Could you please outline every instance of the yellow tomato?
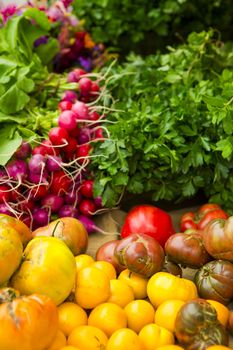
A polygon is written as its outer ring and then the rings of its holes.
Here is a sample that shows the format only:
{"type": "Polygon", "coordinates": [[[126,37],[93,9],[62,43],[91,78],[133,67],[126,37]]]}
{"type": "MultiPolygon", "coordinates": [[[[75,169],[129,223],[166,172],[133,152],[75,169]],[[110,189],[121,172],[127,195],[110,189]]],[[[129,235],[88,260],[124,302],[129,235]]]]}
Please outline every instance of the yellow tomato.
{"type": "Polygon", "coordinates": [[[125,282],[121,280],[117,279],[111,279],[110,282],[110,296],[108,300],[108,302],[111,302],[116,304],[122,307],[123,309],[130,301],[134,300],[134,293],[132,287],[130,286],[125,282]]]}
{"type": "Polygon", "coordinates": [[[176,331],[175,330],[175,322],[177,314],[180,309],[185,303],[184,301],[180,300],[168,300],[159,305],[155,312],[154,322],[158,325],[167,329],[172,332],[176,331]]]}
{"type": "Polygon", "coordinates": [[[147,295],[147,285],[148,279],[141,276],[132,272],[128,269],[125,269],[119,274],[118,279],[125,282],[128,285],[133,289],[135,299],[144,299],[147,295]]]}
{"type": "Polygon", "coordinates": [[[12,286],[23,294],[27,295],[35,293],[43,294],[48,296],[58,305],[62,303],[67,298],[71,292],[75,283],[76,272],[75,265],[75,259],[71,251],[63,241],[54,237],[41,236],[32,239],[27,245],[24,251],[23,260],[19,268],[14,275],[12,279],[12,286]]]}
{"type": "Polygon", "coordinates": [[[137,299],[139,300],[134,300],[127,304],[125,308],[124,309],[126,313],[127,317],[128,328],[132,329],[133,330],[137,333],[146,325],[151,323],[154,321],[154,317],[155,311],[153,307],[148,301],[144,300],[141,300],[137,299]]]}
{"type": "Polygon", "coordinates": [[[75,293],[75,297],[77,304],[86,309],[91,309],[102,303],[107,301],[110,296],[110,281],[106,273],[95,267],[90,266],[80,270],[80,271],[77,275],[76,288],[75,293]]]}
{"type": "Polygon", "coordinates": [[[65,302],[59,306],[58,309],[59,324],[59,328],[67,337],[75,327],[88,324],[87,323],[87,315],[84,309],[83,309],[78,305],[74,303],[70,302],[65,302]]]}
{"type": "Polygon", "coordinates": [[[184,348],[177,345],[163,345],[165,346],[160,346],[154,349],[159,350],[185,350],[184,348]]]}
{"type": "Polygon", "coordinates": [[[173,275],[167,272],[158,272],[153,275],[149,280],[147,286],[147,294],[151,303],[157,308],[161,304],[165,301],[173,299],[181,300],[186,301],[193,299],[198,298],[197,289],[194,283],[190,280],[173,275]]]}
{"type": "Polygon", "coordinates": [[[90,266],[95,260],[94,259],[94,258],[87,254],[81,254],[76,256],[75,255],[76,267],[76,271],[79,272],[82,268],[90,266]]]}
{"type": "Polygon", "coordinates": [[[225,327],[227,326],[230,313],[229,309],[226,306],[219,302],[214,300],[207,300],[215,309],[217,313],[217,317],[220,322],[225,327]]]}
{"type": "Polygon", "coordinates": [[[106,347],[105,350],[144,350],[142,343],[138,336],[133,330],[127,328],[123,328],[114,332],[109,339],[106,347]]]}
{"type": "Polygon", "coordinates": [[[78,347],[82,350],[96,350],[105,349],[105,347],[108,341],[108,339],[105,333],[100,329],[99,328],[87,325],[83,325],[85,326],[79,326],[74,329],[69,336],[67,341],[68,345],[70,345],[78,347]]]}
{"type": "Polygon", "coordinates": [[[91,312],[88,319],[88,325],[94,326],[97,327],[103,331],[108,337],[112,335],[112,333],[121,328],[123,328],[127,327],[127,317],[125,311],[119,306],[113,303],[106,302],[99,305],[91,311],[91,312]]]}
{"type": "Polygon", "coordinates": [[[152,323],[143,327],[139,333],[139,337],[141,340],[143,344],[144,348],[144,350],[153,350],[159,347],[159,346],[166,345],[174,344],[174,338],[173,333],[169,331],[165,328],[157,325],[153,323],[152,323]]]}
{"type": "Polygon", "coordinates": [[[105,272],[109,278],[110,279],[116,279],[117,273],[116,275],[116,271],[114,267],[110,262],[104,261],[99,260],[92,263],[91,266],[95,267],[105,272]]]}
{"type": "Polygon", "coordinates": [[[53,342],[47,350],[60,350],[60,348],[66,345],[66,339],[65,335],[62,331],[58,330],[54,340],[53,341],[53,342]]]}

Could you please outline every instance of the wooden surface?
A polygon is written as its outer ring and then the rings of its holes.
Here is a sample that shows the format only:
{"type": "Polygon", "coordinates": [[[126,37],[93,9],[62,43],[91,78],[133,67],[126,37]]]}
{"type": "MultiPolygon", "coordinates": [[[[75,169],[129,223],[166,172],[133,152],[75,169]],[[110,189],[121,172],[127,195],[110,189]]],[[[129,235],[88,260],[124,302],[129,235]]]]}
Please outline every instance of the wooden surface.
{"type": "MultiPolygon", "coordinates": [[[[125,215],[126,217],[126,212],[119,210],[111,210],[99,216],[95,220],[96,225],[106,232],[105,234],[95,233],[89,236],[89,244],[88,248],[87,253],[95,257],[95,254],[98,248],[104,243],[111,240],[118,239],[121,227],[124,221],[125,215]]],[[[171,215],[172,219],[176,232],[179,232],[179,221],[182,214],[188,211],[194,211],[198,208],[196,207],[188,207],[188,208],[171,211],[168,213],[171,215]]],[[[192,269],[187,268],[182,270],[183,274],[183,277],[192,280],[196,271],[192,269]]],[[[233,337],[230,337],[229,343],[229,347],[233,350],[233,337]]],[[[233,302],[229,306],[230,309],[233,309],[233,302]]]]}

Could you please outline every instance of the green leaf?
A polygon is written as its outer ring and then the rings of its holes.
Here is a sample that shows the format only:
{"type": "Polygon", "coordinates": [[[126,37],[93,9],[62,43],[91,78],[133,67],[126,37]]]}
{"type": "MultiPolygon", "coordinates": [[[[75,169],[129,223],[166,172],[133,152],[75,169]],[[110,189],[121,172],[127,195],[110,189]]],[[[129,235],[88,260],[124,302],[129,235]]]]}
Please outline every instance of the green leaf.
{"type": "Polygon", "coordinates": [[[11,86],[9,90],[3,95],[0,98],[0,111],[1,111],[6,114],[10,114],[15,113],[23,109],[29,101],[30,99],[28,95],[20,89],[18,88],[16,84],[11,86]]]}
{"type": "Polygon", "coordinates": [[[226,138],[226,139],[218,141],[216,145],[217,147],[217,151],[221,151],[223,158],[228,158],[232,155],[233,149],[233,137],[231,136],[230,136],[226,138]]]}
{"type": "Polygon", "coordinates": [[[35,21],[40,27],[46,31],[49,31],[51,27],[51,25],[44,11],[40,11],[39,9],[35,8],[29,8],[23,12],[23,16],[26,18],[29,18],[35,20],[35,21]]]}
{"type": "Polygon", "coordinates": [[[22,142],[22,138],[16,130],[14,133],[15,127],[13,124],[6,124],[5,126],[0,129],[0,165],[4,166],[7,163],[18,148],[22,142]],[[10,137],[13,132],[13,136],[12,138],[10,137]]]}
{"type": "Polygon", "coordinates": [[[224,107],[225,100],[221,97],[219,96],[215,97],[209,96],[203,96],[203,101],[209,105],[214,107],[218,107],[220,108],[224,107]]]}
{"type": "Polygon", "coordinates": [[[49,38],[47,43],[39,45],[35,50],[36,54],[37,53],[41,60],[44,65],[48,65],[59,51],[59,45],[57,40],[53,38],[49,38]]]}

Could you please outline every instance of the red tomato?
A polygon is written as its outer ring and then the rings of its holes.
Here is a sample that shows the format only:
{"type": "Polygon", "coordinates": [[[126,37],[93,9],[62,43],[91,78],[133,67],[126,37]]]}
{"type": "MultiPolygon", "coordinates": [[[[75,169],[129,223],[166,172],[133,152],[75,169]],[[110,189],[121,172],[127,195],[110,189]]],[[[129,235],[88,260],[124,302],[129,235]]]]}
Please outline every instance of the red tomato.
{"type": "Polygon", "coordinates": [[[121,230],[121,237],[124,238],[134,233],[139,233],[146,234],[152,237],[158,241],[163,248],[165,243],[170,236],[175,233],[172,221],[170,215],[161,209],[151,205],[138,205],[129,211],[125,219],[125,221],[121,230]]]}

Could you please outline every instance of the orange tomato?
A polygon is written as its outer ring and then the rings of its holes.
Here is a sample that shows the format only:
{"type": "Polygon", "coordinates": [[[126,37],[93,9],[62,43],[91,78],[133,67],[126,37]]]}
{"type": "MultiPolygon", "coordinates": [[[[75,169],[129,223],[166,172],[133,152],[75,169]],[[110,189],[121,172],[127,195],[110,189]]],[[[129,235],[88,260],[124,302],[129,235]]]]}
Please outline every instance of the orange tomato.
{"type": "Polygon", "coordinates": [[[173,299],[181,300],[186,301],[198,298],[197,289],[195,284],[190,280],[173,275],[167,272],[156,272],[149,280],[147,286],[147,294],[151,303],[157,308],[161,304],[165,301],[173,299]]]}
{"type": "Polygon", "coordinates": [[[144,348],[144,350],[153,350],[159,347],[159,346],[166,345],[174,344],[174,338],[173,333],[169,331],[165,328],[157,325],[153,323],[152,323],[143,327],[139,333],[139,337],[141,340],[143,344],[144,348]]]}
{"type": "Polygon", "coordinates": [[[60,348],[66,345],[66,339],[65,335],[62,331],[58,330],[56,335],[55,338],[52,343],[47,350],[60,350],[60,348]]]}
{"type": "Polygon", "coordinates": [[[125,269],[119,274],[118,279],[125,282],[127,284],[132,287],[134,294],[135,299],[144,299],[147,295],[147,285],[148,279],[141,276],[132,272],[128,269],[125,269]]]}
{"type": "Polygon", "coordinates": [[[109,339],[106,347],[105,350],[144,350],[143,345],[137,334],[132,330],[127,328],[123,328],[114,332],[109,339]]]}
{"type": "Polygon", "coordinates": [[[110,262],[104,261],[99,260],[92,263],[91,266],[93,266],[105,272],[111,281],[111,279],[116,279],[117,276],[116,271],[114,267],[110,262]]]}
{"type": "Polygon", "coordinates": [[[185,303],[184,301],[180,300],[168,300],[159,305],[155,312],[154,322],[158,325],[167,329],[171,332],[175,332],[175,322],[177,314],[180,309],[185,303]]]}
{"type": "Polygon", "coordinates": [[[108,341],[108,339],[105,333],[101,330],[99,328],[87,325],[83,325],[85,326],[79,326],[74,329],[71,333],[68,338],[67,344],[70,345],[78,347],[82,350],[96,350],[105,349],[105,347],[108,341]]]}
{"type": "Polygon", "coordinates": [[[58,308],[59,328],[67,337],[75,327],[88,324],[87,323],[87,315],[84,309],[83,309],[78,305],[74,303],[70,302],[63,302],[65,303],[61,304],[58,308]]]}
{"type": "Polygon", "coordinates": [[[217,317],[220,322],[225,327],[227,326],[230,313],[229,309],[226,306],[219,302],[214,300],[207,300],[215,309],[217,313],[217,317]]]}
{"type": "Polygon", "coordinates": [[[121,280],[117,279],[111,279],[110,282],[110,296],[108,300],[108,302],[111,302],[116,304],[122,307],[123,309],[130,301],[134,300],[134,293],[132,287],[130,286],[125,282],[121,280]]]}
{"type": "Polygon", "coordinates": [[[127,304],[125,308],[124,309],[126,313],[127,317],[128,328],[132,329],[133,330],[137,333],[146,325],[153,322],[154,321],[154,317],[155,311],[153,307],[148,301],[144,300],[141,300],[137,299],[139,300],[134,300],[127,304]]]}
{"type": "Polygon", "coordinates": [[[95,267],[89,266],[80,270],[77,276],[75,295],[75,297],[77,304],[86,309],[91,309],[102,303],[107,301],[110,296],[110,281],[106,273],[95,267]]]}
{"type": "Polygon", "coordinates": [[[94,258],[87,254],[82,254],[75,256],[76,267],[76,271],[78,272],[83,268],[89,266],[95,261],[94,258]]]}
{"type": "Polygon", "coordinates": [[[112,335],[116,330],[127,327],[127,317],[125,311],[119,306],[113,303],[106,302],[99,305],[91,311],[91,312],[88,319],[88,325],[94,326],[97,327],[103,331],[108,337],[112,335]]]}
{"type": "Polygon", "coordinates": [[[177,345],[163,345],[165,346],[160,346],[155,349],[157,350],[185,350],[184,348],[177,345]]]}

